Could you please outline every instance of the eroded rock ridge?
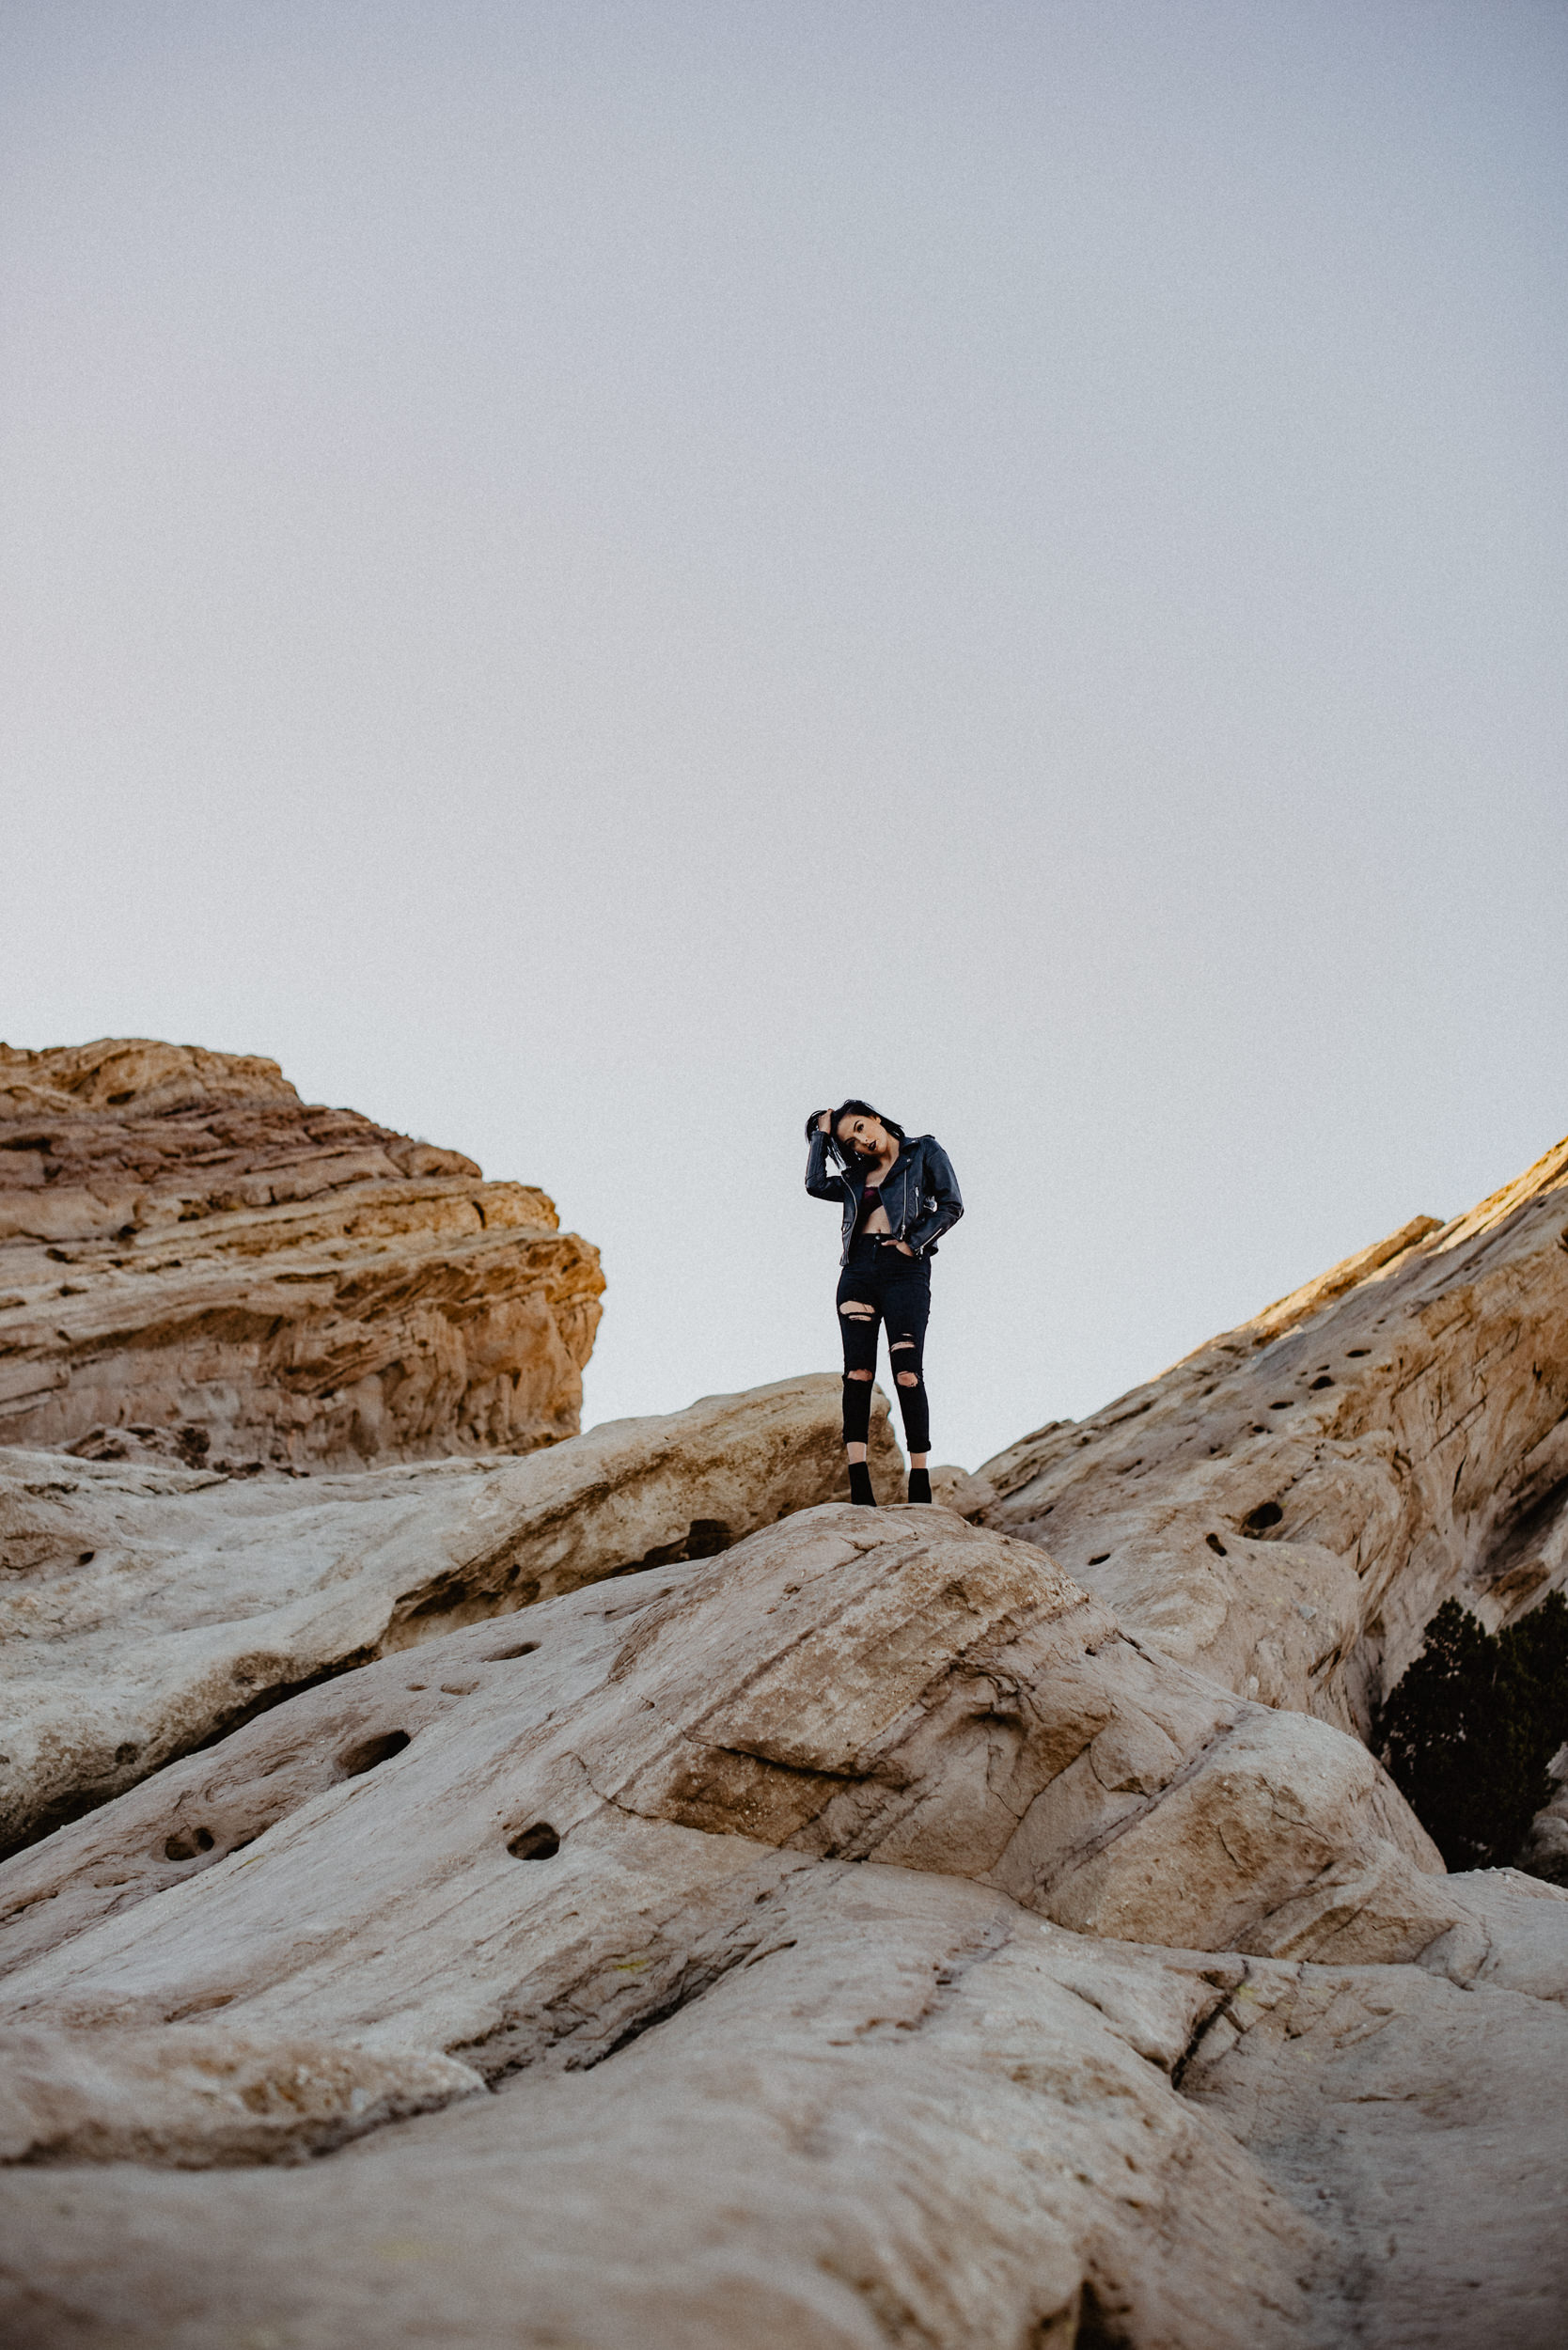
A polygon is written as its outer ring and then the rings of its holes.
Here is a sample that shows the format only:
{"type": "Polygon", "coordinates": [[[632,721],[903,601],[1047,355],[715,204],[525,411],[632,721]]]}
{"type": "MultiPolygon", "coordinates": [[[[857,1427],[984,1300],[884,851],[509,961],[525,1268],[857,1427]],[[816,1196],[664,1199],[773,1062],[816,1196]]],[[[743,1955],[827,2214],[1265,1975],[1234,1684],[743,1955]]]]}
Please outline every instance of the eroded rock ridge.
{"type": "MultiPolygon", "coordinates": [[[[0,2322],[17,2350],[1561,2350],[1568,2289],[1568,1892],[1509,1869],[1453,1875],[1360,1736],[1372,1695],[1450,1590],[1502,1621],[1561,1578],[1568,1150],[1465,1220],[1417,1223],[1078,1429],[1038,1432],[933,1508],[844,1506],[832,1373],[593,1432],[522,1460],[457,1460],[297,1480],[13,1451],[9,1507],[41,1544],[15,1689],[28,1802],[94,1773],[101,1804],[0,1865],[0,2322]],[[238,1686],[260,1663],[270,1705],[221,1733],[238,1686]],[[142,1749],[114,1794],[114,1739],[142,1749]]],[[[873,1452],[885,1504],[899,1468],[879,1396],[873,1452]]]]}
{"type": "Polygon", "coordinates": [[[192,1465],[348,1467],[477,1451],[525,1451],[575,1434],[604,1285],[596,1249],[559,1225],[547,1195],[523,1183],[485,1182],[472,1160],[387,1130],[353,1111],[304,1104],[274,1061],[142,1040],[29,1052],[0,1045],[0,1442],[78,1448],[102,1458],[172,1457],[192,1465]]]}

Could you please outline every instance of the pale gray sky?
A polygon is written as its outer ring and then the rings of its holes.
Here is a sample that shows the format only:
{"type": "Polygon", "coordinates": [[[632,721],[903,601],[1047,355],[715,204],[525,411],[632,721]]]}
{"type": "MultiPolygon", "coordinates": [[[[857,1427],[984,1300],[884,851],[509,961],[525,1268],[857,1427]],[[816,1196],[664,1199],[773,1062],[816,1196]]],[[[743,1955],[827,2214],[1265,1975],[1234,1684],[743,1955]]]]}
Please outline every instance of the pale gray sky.
{"type": "Polygon", "coordinates": [[[929,1367],[936,1455],[971,1464],[1047,1417],[1080,1414],[1416,1211],[1455,1212],[1568,1130],[1565,440],[1568,12],[1527,0],[1073,0],[1073,4],[458,0],[14,0],[0,9],[5,954],[0,1035],[31,1045],[135,1032],[275,1055],[307,1097],[352,1104],[544,1186],[604,1254],[608,1307],[588,1388],[591,1420],[835,1363],[836,1216],[801,1192],[805,1112],[854,1089],[947,1144],[970,1211],[938,1258],[929,1367]]]}

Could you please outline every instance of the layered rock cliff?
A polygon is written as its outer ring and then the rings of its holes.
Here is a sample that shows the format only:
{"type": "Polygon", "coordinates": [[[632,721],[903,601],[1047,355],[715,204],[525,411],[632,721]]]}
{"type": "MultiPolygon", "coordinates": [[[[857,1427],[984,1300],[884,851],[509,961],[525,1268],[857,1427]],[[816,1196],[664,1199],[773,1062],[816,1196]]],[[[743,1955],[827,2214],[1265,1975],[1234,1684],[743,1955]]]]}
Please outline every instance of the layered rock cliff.
{"type": "Polygon", "coordinates": [[[1271,1706],[1308,1710],[1365,1736],[1375,1703],[1409,1665],[1439,1604],[1452,1596],[1494,1630],[1568,1583],[1568,1140],[1502,1190],[1447,1224],[1423,1215],[1079,1424],[1058,1422],[1013,1444],[978,1472],[995,1491],[984,1522],[1041,1546],[1105,1599],[1140,1639],[1271,1706]]]}
{"type": "MultiPolygon", "coordinates": [[[[24,1803],[107,1800],[0,1865],[0,2329],[21,2350],[1467,2350],[1479,2331],[1511,2350],[1560,2350],[1567,2300],[1568,1893],[1508,1869],[1452,1875],[1360,1736],[1372,1700],[1450,1591],[1501,1622],[1562,1578],[1568,1148],[1466,1219],[1416,1224],[1081,1427],[1040,1432],[946,1493],[958,1508],[843,1507],[831,1373],[595,1433],[526,1461],[454,1461],[301,1480],[11,1453],[20,1617],[11,1708],[24,1803]]],[[[897,1465],[878,1399],[881,1498],[897,1465]]]]}
{"type": "Polygon", "coordinates": [[[352,1111],[306,1105],[273,1061],[141,1040],[31,1052],[0,1046],[0,1441],[118,1459],[167,1456],[196,1466],[351,1466],[464,1452],[528,1450],[575,1434],[604,1285],[595,1248],[559,1228],[551,1199],[522,1183],[485,1182],[472,1160],[394,1133],[352,1111]]]}

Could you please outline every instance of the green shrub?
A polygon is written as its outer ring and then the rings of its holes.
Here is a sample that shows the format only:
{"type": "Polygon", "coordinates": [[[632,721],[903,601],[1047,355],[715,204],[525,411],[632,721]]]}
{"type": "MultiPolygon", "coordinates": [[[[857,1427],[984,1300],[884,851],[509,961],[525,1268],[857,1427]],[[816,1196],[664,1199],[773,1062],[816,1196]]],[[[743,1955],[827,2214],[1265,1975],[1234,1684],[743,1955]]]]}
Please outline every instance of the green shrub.
{"type": "Polygon", "coordinates": [[[1494,1637],[1453,1600],[1446,1602],[1425,1629],[1423,1649],[1378,1713],[1372,1743],[1451,1870],[1506,1865],[1514,1860],[1533,1818],[1554,1793],[1546,1765],[1568,1736],[1568,1601],[1556,1591],[1523,1621],[1494,1637]]]}

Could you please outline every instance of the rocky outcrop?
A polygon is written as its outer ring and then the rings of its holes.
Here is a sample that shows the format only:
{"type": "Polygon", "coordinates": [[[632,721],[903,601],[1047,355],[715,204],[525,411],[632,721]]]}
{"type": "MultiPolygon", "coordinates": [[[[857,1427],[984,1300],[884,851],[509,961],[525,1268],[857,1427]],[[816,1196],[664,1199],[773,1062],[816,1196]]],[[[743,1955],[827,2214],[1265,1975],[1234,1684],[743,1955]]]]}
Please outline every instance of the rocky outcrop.
{"type": "MultiPolygon", "coordinates": [[[[1568,2290],[1568,2248],[1561,2165],[1563,2017],[1560,2006],[1500,1991],[1476,1997],[1416,1968],[1336,1968],[1248,1962],[1245,1978],[1201,2031],[1183,2076],[1184,2092],[1201,2112],[1221,2123],[1260,2170],[1338,2242],[1340,2262],[1324,2293],[1319,2322],[1325,2341],[1464,2350],[1481,2335],[1513,2350],[1548,2350],[1560,2342],[1568,2290]]],[[[1568,1950],[1568,1896],[1558,1896],[1560,1948],[1568,1950]]]]}
{"type": "MultiPolygon", "coordinates": [[[[823,1374],[701,1402],[681,1413],[613,1423],[522,1459],[492,1456],[338,1476],[231,1478],[213,1473],[0,1449],[0,1852],[20,1843],[144,1778],[297,1688],[450,1629],[604,1578],[721,1551],[759,1527],[848,1490],[839,1432],[839,1379],[823,1374]]],[[[898,1495],[902,1467],[881,1392],[873,1398],[872,1468],[885,1499],[898,1495]]]]}
{"type": "MultiPolygon", "coordinates": [[[[1351,2158],[1320,2068],[1270,2046],[1266,2095],[1254,2094],[1247,2033],[1287,1998],[1345,2072],[1342,2102],[1376,2095],[1374,2051],[1342,2066],[1338,1998],[1361,2039],[1392,2015],[1413,2092],[1375,2224],[1415,2227],[1450,2118],[1430,2088],[1445,2044],[1471,2066],[1450,2152],[1473,2154],[1473,2112],[1528,2065],[1538,2116],[1568,2084],[1568,1898],[1540,1887],[1498,1903],[1449,1877],[1363,1747],[1325,1724],[1252,1705],[1122,1636],[1105,1607],[1029,1547],[936,1511],[824,1507],[763,1530],[725,1554],[545,1600],[503,1624],[473,1623],[299,1696],[0,1868],[0,2055],[32,2161],[0,2193],[11,2336],[27,2346],[210,2342],[235,2328],[352,2343],[679,2345],[1125,2342],[1140,2350],[1329,2342],[1363,2284],[1368,2217],[1341,2207],[1351,2158]],[[447,2101],[300,2173],[288,2167],[352,2127],[354,2079],[365,2115],[447,2101]],[[227,2050],[263,2115],[283,2114],[295,2065],[300,2115],[249,2131],[215,2072],[227,2050]]],[[[1528,2240],[1450,2187],[1442,2291],[1400,2269],[1401,2338],[1446,2341],[1456,2267],[1520,2309],[1550,2271],[1534,2180],[1528,2240]]]]}
{"type": "MultiPolygon", "coordinates": [[[[1458,1225],[1418,1223],[1080,1428],[1040,1432],[971,1479],[941,1473],[942,1507],[862,1512],[836,1503],[838,1381],[827,1375],[606,1430],[534,1455],[297,1480],[15,1454],[14,1540],[33,1543],[20,1689],[30,1784],[113,1785],[117,1739],[179,1720],[180,1739],[123,1764],[134,1784],[0,1865],[0,2328],[22,2350],[201,2350],[234,2340],[352,2350],[1461,2350],[1481,2327],[1513,2350],[1560,2350],[1568,2264],[1559,2144],[1568,2077],[1568,1891],[1508,1870],[1452,1876],[1361,1739],[1371,1700],[1450,1591],[1500,1622],[1562,1575],[1566,1151],[1458,1225]]],[[[876,1456],[886,1501],[897,1465],[879,1397],[876,1456]]]]}
{"type": "Polygon", "coordinates": [[[180,2167],[296,2160],[323,2152],[387,2123],[480,2091],[484,2083],[471,2069],[445,2058],[413,2055],[380,2056],[303,2041],[251,2045],[231,2031],[181,2028],[171,2031],[74,2034],[23,2029],[0,2034],[0,2161],[36,2163],[131,2161],[180,2167]]]}
{"type": "Polygon", "coordinates": [[[1306,1710],[1366,1735],[1374,1703],[1412,1661],[1436,1606],[1452,1595],[1494,1629],[1568,1581],[1568,1141],[1503,1190],[1447,1225],[1423,1216],[1080,1424],[1057,1423],[1012,1445],[978,1472],[996,1491],[983,1521],[1040,1545],[1111,1606],[1128,1633],[1270,1706],[1306,1710]]]}
{"type": "Polygon", "coordinates": [[[559,1228],[550,1198],[522,1183],[485,1183],[472,1160],[391,1132],[351,1111],[305,1105],[273,1061],[138,1040],[29,1053],[0,1045],[0,1442],[122,1459],[167,1457],[194,1465],[342,1467],[485,1450],[527,1451],[575,1434],[604,1285],[594,1247],[559,1228]]]}
{"type": "MultiPolygon", "coordinates": [[[[401,2029],[494,2066],[538,2062],[582,2016],[577,1967],[597,1910],[611,1936],[624,1933],[623,1881],[641,1855],[667,1854],[681,1901],[696,1898],[734,1841],[804,1859],[872,1860],[983,1881],[1060,1924],[1116,1938],[1351,1960],[1413,1958],[1462,1919],[1431,1841],[1361,1746],[1325,1725],[1247,1703],[1125,1640],[1105,1609],[1028,1547],[925,1509],[864,1512],[836,1504],[791,1517],[717,1558],[590,1590],[406,1651],[296,1699],[12,1861],[0,1874],[0,2018],[146,2025],[213,2003],[329,2037],[372,2030],[394,1975],[401,2029]],[[481,1921],[493,1899],[520,1919],[506,1844],[542,1822],[577,1855],[563,1979],[551,1973],[557,1878],[531,1871],[529,2033],[516,2018],[511,1930],[486,1959],[481,1921]],[[477,1938],[456,1982],[447,1937],[457,1915],[477,1938]],[[337,1923],[324,1965],[318,1921],[326,1887],[337,1923]]],[[[684,1948],[655,1964],[653,1927],[638,1930],[648,1960],[590,2039],[658,2004],[684,1948]]]]}
{"type": "MultiPolygon", "coordinates": [[[[436,2339],[470,2349],[883,2350],[892,2342],[969,2349],[1121,2342],[1177,2350],[1244,2350],[1312,2342],[1310,2279],[1332,2263],[1332,2242],[1169,2079],[1194,2029],[1218,2006],[1234,1967],[1126,1950],[1107,1960],[980,1887],[874,1865],[740,1875],[733,1856],[731,1915],[656,2023],[602,2045],[593,2063],[518,2074],[494,2092],[385,2131],[308,2170],[38,2169],[13,2173],[0,2197],[0,2324],[27,2350],[92,2343],[139,2350],[247,2338],[414,2350],[436,2339]]],[[[635,1926],[605,1955],[635,1982],[642,1946],[635,1926]]]]}

